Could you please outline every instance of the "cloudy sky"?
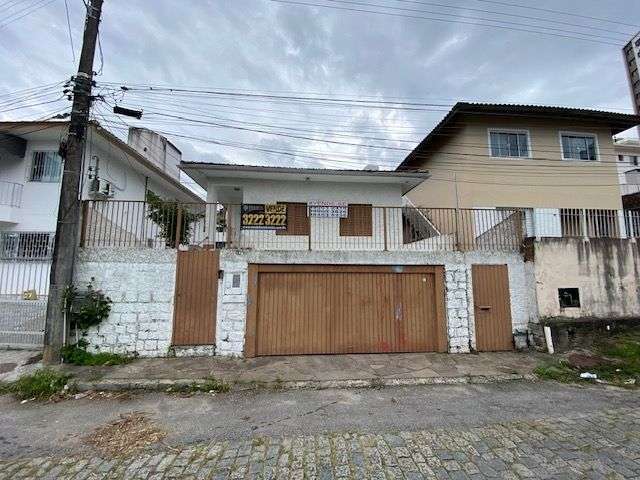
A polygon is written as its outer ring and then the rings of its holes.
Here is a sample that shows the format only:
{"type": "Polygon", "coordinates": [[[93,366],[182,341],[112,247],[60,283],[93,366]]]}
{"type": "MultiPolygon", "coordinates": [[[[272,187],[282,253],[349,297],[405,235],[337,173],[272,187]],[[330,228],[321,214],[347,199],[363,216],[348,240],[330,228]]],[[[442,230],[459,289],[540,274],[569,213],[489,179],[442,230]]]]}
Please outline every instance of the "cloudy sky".
{"type": "MultiPolygon", "coordinates": [[[[575,106],[631,112],[631,103],[620,48],[640,27],[640,11],[635,0],[445,0],[299,0],[295,2],[338,8],[260,0],[105,0],[101,30],[102,59],[96,58],[98,90],[105,102],[96,102],[94,116],[122,137],[128,124],[143,125],[163,132],[181,149],[185,160],[300,166],[359,167],[369,163],[391,169],[438,122],[455,101],[509,102],[575,106]],[[110,113],[114,104],[145,110],[142,122],[110,113]],[[148,90],[148,85],[180,88],[189,91],[148,90]],[[565,16],[544,9],[571,12],[565,16]],[[535,4],[536,9],[512,7],[535,4]],[[123,94],[121,84],[133,89],[123,94]]],[[[76,71],[85,8],[81,0],[68,0],[75,58],[71,49],[64,0],[0,0],[0,101],[18,90],[52,84],[70,77],[76,71]]],[[[31,91],[20,103],[0,104],[0,119],[34,118],[62,112],[69,105],[66,100],[55,101],[63,88],[58,85],[31,91]]]]}

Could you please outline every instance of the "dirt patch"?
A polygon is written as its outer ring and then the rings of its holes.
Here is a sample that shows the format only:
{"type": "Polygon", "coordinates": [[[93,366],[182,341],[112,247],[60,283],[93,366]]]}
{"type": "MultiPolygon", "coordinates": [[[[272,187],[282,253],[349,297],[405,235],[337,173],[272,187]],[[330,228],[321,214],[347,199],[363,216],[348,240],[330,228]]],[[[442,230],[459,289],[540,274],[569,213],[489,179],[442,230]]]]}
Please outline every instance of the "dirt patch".
{"type": "Polygon", "coordinates": [[[592,368],[598,366],[602,364],[610,363],[605,360],[602,356],[595,355],[587,353],[577,352],[573,352],[568,354],[566,358],[571,366],[580,369],[585,369],[592,368]]]}
{"type": "Polygon", "coordinates": [[[17,363],[0,363],[0,374],[2,374],[7,373],[12,371],[17,367],[17,363]]]}
{"type": "Polygon", "coordinates": [[[142,412],[134,412],[126,415],[121,415],[119,420],[110,423],[102,427],[95,429],[94,432],[85,438],[85,442],[98,450],[104,455],[110,457],[123,457],[130,456],[146,448],[163,440],[168,434],[158,427],[148,418],[146,413],[142,412]]]}
{"type": "Polygon", "coordinates": [[[42,354],[36,354],[36,355],[29,357],[25,363],[23,364],[26,365],[31,365],[39,362],[42,360],[43,356],[42,354]]]}

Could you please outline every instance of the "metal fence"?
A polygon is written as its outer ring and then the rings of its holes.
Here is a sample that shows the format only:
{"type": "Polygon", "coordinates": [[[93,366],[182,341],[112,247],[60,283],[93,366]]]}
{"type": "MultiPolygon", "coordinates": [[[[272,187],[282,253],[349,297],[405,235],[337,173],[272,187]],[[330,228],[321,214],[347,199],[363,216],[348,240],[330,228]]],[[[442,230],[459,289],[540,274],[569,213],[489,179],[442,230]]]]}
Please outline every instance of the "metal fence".
{"type": "Polygon", "coordinates": [[[23,185],[18,183],[2,181],[0,181],[0,205],[8,206],[13,207],[17,207],[21,206],[23,185]]]}
{"type": "Polygon", "coordinates": [[[25,348],[41,348],[43,340],[53,248],[55,236],[53,232],[0,232],[0,347],[25,348]]]}
{"type": "Polygon", "coordinates": [[[160,203],[91,200],[84,202],[81,244],[89,247],[112,246],[135,246],[153,248],[174,248],[178,245],[212,248],[234,248],[264,250],[352,250],[393,251],[518,250],[524,235],[524,213],[518,209],[465,209],[398,207],[374,207],[363,205],[309,207],[304,204],[286,204],[286,221],[278,227],[247,225],[243,223],[243,205],[212,203],[205,204],[166,202],[160,203]]]}
{"type": "Polygon", "coordinates": [[[562,209],[536,209],[527,213],[528,218],[527,235],[536,237],[595,238],[638,238],[640,234],[640,210],[583,209],[560,208],[562,209]]]}

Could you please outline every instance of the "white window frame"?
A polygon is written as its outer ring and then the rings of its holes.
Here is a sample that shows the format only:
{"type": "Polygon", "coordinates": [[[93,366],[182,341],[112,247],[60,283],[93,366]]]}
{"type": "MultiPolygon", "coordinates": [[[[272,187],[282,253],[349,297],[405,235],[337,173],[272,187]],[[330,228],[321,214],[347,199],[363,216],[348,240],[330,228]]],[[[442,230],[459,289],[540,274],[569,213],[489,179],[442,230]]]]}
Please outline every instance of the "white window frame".
{"type": "Polygon", "coordinates": [[[530,131],[527,129],[520,129],[498,128],[487,128],[488,153],[490,158],[501,159],[529,159],[533,158],[533,156],[530,131]],[[528,156],[494,156],[493,154],[491,140],[491,133],[521,134],[526,134],[527,139],[528,156]]]}
{"type": "Polygon", "coordinates": [[[559,131],[558,135],[561,157],[563,161],[578,162],[590,163],[595,162],[600,162],[601,157],[600,153],[598,136],[596,133],[588,132],[564,131],[559,131]],[[568,136],[591,137],[595,140],[596,160],[586,160],[582,159],[570,158],[565,157],[564,153],[564,149],[562,139],[564,135],[568,136]]]}

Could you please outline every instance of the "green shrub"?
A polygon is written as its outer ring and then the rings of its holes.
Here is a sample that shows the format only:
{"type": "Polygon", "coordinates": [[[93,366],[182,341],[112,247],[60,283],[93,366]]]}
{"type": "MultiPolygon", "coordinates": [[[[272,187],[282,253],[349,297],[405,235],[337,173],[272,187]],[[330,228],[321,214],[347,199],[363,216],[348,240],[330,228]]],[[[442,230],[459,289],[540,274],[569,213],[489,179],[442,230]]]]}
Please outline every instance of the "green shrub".
{"type": "Polygon", "coordinates": [[[22,400],[34,398],[38,400],[46,400],[54,396],[63,392],[65,386],[71,376],[63,374],[51,369],[41,369],[32,374],[22,376],[14,382],[4,384],[2,390],[6,393],[13,393],[17,398],[22,400]]]}
{"type": "Polygon", "coordinates": [[[75,345],[69,345],[62,348],[61,354],[65,362],[76,365],[87,366],[101,366],[126,364],[132,361],[133,357],[110,353],[94,353],[87,351],[88,342],[81,340],[75,345]]]}
{"type": "Polygon", "coordinates": [[[553,380],[561,382],[570,382],[578,380],[579,373],[570,367],[566,362],[559,361],[557,362],[539,366],[534,369],[534,374],[538,376],[539,378],[547,380],[553,380]]]}

